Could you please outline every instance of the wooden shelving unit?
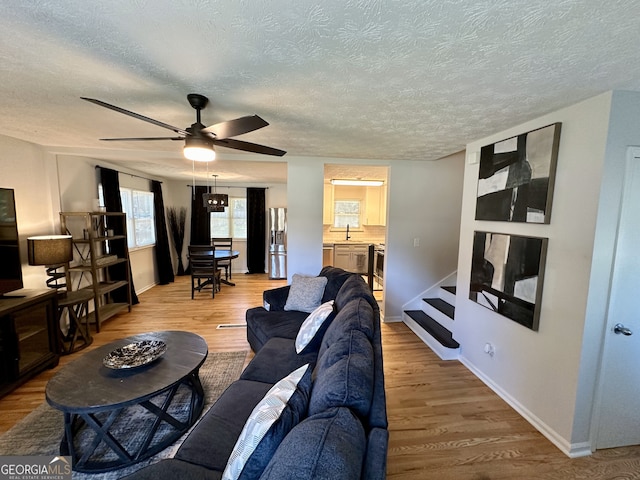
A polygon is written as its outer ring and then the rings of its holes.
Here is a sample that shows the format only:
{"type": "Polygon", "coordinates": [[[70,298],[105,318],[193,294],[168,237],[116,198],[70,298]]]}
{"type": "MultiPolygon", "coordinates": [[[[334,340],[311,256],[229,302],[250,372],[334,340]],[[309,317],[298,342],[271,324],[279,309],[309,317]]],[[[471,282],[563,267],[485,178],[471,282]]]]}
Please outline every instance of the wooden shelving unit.
{"type": "Polygon", "coordinates": [[[94,323],[99,333],[102,322],[126,309],[131,310],[130,274],[126,214],[111,212],[60,212],[61,233],[72,235],[74,245],[74,259],[66,270],[68,290],[89,289],[93,291],[94,299],[94,310],[89,315],[89,322],[94,323]]]}

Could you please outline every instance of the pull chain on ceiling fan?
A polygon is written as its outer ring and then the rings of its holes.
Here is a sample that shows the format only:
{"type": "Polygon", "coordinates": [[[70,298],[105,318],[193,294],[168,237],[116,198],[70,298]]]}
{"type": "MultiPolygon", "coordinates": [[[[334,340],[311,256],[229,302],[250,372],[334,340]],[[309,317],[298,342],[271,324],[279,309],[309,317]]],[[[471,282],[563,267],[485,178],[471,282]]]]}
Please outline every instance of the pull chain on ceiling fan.
{"type": "Polygon", "coordinates": [[[146,141],[169,140],[176,141],[185,140],[183,152],[185,157],[193,161],[213,161],[215,157],[214,146],[218,146],[256,153],[277,156],[285,155],[286,151],[266,146],[230,138],[262,128],[270,124],[257,115],[246,116],[219,123],[206,127],[201,123],[201,110],[205,108],[209,99],[201,94],[187,94],[188,103],[196,110],[196,122],[186,129],[182,129],[93,98],[81,97],[81,99],[112,110],[172,131],[180,136],[170,137],[101,138],[102,141],[146,141]]]}

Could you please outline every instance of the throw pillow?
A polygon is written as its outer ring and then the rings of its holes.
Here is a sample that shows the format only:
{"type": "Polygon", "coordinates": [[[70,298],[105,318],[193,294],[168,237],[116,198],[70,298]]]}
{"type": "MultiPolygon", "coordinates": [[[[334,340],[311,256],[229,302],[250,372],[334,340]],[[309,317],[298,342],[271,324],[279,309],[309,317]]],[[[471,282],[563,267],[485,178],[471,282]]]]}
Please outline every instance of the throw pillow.
{"type": "Polygon", "coordinates": [[[307,363],[276,383],[256,406],[247,420],[230,456],[221,480],[242,480],[259,478],[283,439],[295,425],[303,419],[307,411],[311,386],[311,367],[307,363]]]}
{"type": "Polygon", "coordinates": [[[325,287],[328,281],[326,277],[308,277],[297,274],[294,274],[286,302],[284,308],[285,311],[295,310],[310,313],[320,306],[325,287]]]}
{"type": "Polygon", "coordinates": [[[301,326],[296,337],[295,344],[297,354],[301,354],[305,349],[314,339],[320,331],[323,335],[325,329],[320,330],[327,320],[334,312],[334,301],[330,300],[329,302],[325,302],[313,311],[305,320],[301,326]]]}

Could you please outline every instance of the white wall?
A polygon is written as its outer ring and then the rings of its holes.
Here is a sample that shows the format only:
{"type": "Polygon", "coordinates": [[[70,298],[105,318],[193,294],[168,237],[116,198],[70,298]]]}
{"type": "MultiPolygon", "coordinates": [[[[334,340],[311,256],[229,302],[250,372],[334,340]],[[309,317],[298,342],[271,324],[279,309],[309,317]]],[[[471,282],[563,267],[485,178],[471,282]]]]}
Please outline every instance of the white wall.
{"type": "Polygon", "coordinates": [[[46,287],[45,283],[47,278],[44,267],[38,266],[29,266],[27,259],[27,237],[35,235],[59,234],[57,191],[57,182],[52,174],[55,170],[55,160],[44,153],[42,148],[34,144],[20,140],[0,135],[0,187],[14,189],[22,266],[23,283],[25,288],[41,289],[46,287]]]}
{"type": "Polygon", "coordinates": [[[459,222],[461,209],[464,162],[464,153],[460,152],[435,162],[394,161],[389,168],[387,230],[385,254],[384,322],[401,321],[403,305],[420,293],[431,287],[455,271],[457,267],[458,243],[460,228],[459,222]],[[419,246],[413,246],[416,238],[419,246]]]}
{"type": "Polygon", "coordinates": [[[288,175],[287,194],[288,200],[287,209],[288,230],[287,249],[287,277],[290,282],[294,273],[309,275],[317,275],[322,267],[323,199],[324,189],[323,185],[324,173],[324,162],[318,160],[292,157],[288,159],[288,175]]]}
{"type": "Polygon", "coordinates": [[[596,221],[612,94],[607,93],[467,145],[467,152],[479,152],[481,147],[555,122],[562,122],[562,127],[551,221],[549,225],[474,221],[478,172],[478,164],[466,166],[465,171],[457,288],[455,336],[462,346],[462,361],[513,405],[565,452],[578,455],[588,440],[584,431],[574,436],[574,418],[585,415],[585,411],[577,411],[578,377],[583,351],[583,340],[596,221]],[[549,238],[539,331],[535,332],[489,310],[468,299],[473,235],[474,230],[516,234],[549,238]],[[486,341],[495,345],[496,355],[491,357],[482,351],[486,341]]]}

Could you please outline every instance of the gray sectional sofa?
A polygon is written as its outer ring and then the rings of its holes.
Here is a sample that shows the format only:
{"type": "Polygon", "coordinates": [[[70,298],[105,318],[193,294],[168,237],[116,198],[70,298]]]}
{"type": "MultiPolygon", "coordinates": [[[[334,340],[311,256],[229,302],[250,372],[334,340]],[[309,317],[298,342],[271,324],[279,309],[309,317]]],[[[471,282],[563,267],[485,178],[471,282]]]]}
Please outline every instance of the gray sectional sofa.
{"type": "Polygon", "coordinates": [[[282,415],[269,430],[241,471],[239,479],[287,480],[316,479],[336,480],[345,479],[385,479],[388,436],[381,340],[379,307],[367,285],[360,276],[337,268],[325,267],[318,276],[327,278],[321,302],[333,301],[334,311],[300,353],[296,351],[296,336],[309,313],[285,309],[291,285],[263,292],[264,306],[247,310],[247,337],[255,355],[238,380],[226,390],[187,437],[173,458],[146,467],[126,478],[130,480],[185,479],[221,479],[229,458],[235,455],[234,447],[252,411],[270,389],[283,378],[295,371],[305,372],[282,415]]]}

